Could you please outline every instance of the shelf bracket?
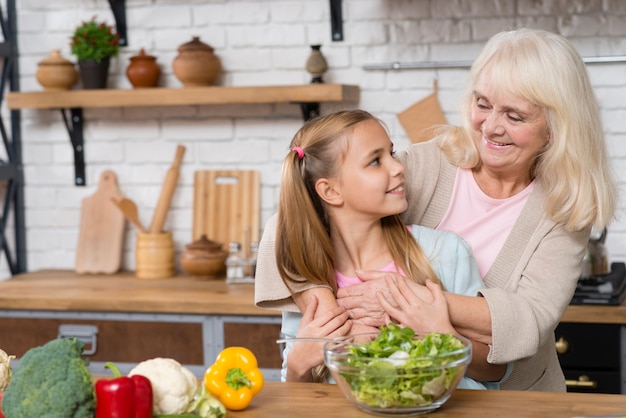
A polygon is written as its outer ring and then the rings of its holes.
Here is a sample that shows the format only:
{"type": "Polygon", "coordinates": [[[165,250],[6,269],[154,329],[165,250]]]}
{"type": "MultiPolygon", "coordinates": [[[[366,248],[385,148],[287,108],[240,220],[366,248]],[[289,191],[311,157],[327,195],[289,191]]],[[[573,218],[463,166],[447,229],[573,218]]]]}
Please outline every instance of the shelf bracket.
{"type": "Polygon", "coordinates": [[[82,108],[70,108],[70,118],[67,117],[67,109],[61,109],[61,111],[65,125],[69,135],[74,154],[75,185],[80,186],[86,186],[85,171],[84,148],[83,125],[83,113],[82,108]]]}
{"type": "Polygon", "coordinates": [[[320,116],[320,103],[314,102],[304,102],[300,104],[301,110],[303,118],[305,122],[316,117],[320,116]]]}
{"type": "Polygon", "coordinates": [[[333,42],[340,41],[344,40],[343,28],[342,5],[342,0],[330,0],[331,33],[333,42]]]}
{"type": "Polygon", "coordinates": [[[120,35],[119,44],[121,46],[127,46],[128,44],[127,34],[126,15],[126,9],[125,0],[109,0],[110,6],[114,16],[116,23],[116,33],[120,35]]]}

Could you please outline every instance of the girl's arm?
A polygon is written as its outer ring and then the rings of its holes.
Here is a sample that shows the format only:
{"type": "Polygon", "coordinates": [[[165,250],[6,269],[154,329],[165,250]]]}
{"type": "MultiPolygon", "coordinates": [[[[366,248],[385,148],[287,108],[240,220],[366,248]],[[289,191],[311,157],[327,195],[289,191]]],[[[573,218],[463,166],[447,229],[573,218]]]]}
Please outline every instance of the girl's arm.
{"type": "Polygon", "coordinates": [[[308,305],[302,317],[299,330],[287,357],[287,366],[286,381],[300,381],[309,382],[313,381],[312,369],[324,363],[323,354],[323,348],[324,342],[312,341],[298,341],[297,338],[308,338],[331,339],[342,336],[347,335],[352,325],[347,313],[341,308],[337,306],[330,309],[321,309],[318,300],[314,295],[310,295],[308,305]]]}

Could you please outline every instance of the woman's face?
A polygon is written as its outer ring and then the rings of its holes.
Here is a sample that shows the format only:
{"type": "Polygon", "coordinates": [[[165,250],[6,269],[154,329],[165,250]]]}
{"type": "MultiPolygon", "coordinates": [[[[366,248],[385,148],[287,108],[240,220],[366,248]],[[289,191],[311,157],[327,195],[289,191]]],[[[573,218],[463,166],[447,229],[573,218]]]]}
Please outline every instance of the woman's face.
{"type": "Polygon", "coordinates": [[[547,121],[541,108],[518,96],[494,87],[490,84],[490,71],[483,71],[475,86],[470,114],[471,125],[476,134],[475,138],[480,154],[483,167],[491,173],[500,177],[523,179],[529,182],[532,167],[537,156],[545,145],[548,139],[547,121]]]}
{"type": "Polygon", "coordinates": [[[393,157],[393,145],[385,129],[376,120],[366,120],[355,125],[348,139],[349,145],[338,178],[334,180],[335,186],[340,191],[343,202],[342,208],[348,210],[356,217],[363,215],[369,219],[379,219],[386,216],[403,212],[407,208],[407,204],[404,188],[404,166],[393,157]]]}

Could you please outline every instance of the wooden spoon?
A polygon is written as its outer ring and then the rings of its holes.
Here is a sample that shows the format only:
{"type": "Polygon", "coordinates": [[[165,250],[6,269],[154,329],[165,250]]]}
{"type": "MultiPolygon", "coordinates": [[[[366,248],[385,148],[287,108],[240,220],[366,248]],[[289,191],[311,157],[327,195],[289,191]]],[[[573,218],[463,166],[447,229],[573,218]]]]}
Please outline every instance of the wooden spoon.
{"type": "Polygon", "coordinates": [[[138,209],[134,201],[130,199],[124,197],[118,200],[112,197],[111,199],[114,203],[122,212],[128,221],[129,220],[141,233],[147,233],[148,231],[144,228],[140,222],[138,214],[138,209]]]}

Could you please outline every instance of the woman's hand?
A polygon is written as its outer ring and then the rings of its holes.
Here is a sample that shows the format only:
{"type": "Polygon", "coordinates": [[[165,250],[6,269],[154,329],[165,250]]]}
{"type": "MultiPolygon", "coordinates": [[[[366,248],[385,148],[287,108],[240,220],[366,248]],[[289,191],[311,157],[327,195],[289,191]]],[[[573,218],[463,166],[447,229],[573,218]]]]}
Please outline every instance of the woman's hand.
{"type": "Polygon", "coordinates": [[[457,333],[451,323],[448,311],[448,306],[442,288],[428,279],[425,286],[430,293],[424,292],[424,286],[404,278],[399,279],[388,277],[386,280],[390,295],[386,297],[379,293],[377,295],[377,299],[393,321],[404,327],[409,327],[419,332],[457,333]],[[389,296],[393,299],[388,300],[389,296]]]}
{"type": "MultiPolygon", "coordinates": [[[[393,304],[393,298],[389,296],[389,290],[386,280],[387,278],[395,280],[405,280],[410,281],[400,274],[391,272],[369,271],[357,271],[357,275],[364,283],[352,285],[338,290],[337,297],[337,303],[347,311],[355,323],[377,327],[387,324],[389,321],[389,317],[386,311],[380,304],[376,296],[379,293],[393,304]]],[[[428,300],[432,296],[429,290],[422,286],[424,290],[414,289],[414,293],[418,295],[424,300],[428,300]]]]}
{"type": "MultiPolygon", "coordinates": [[[[310,300],[303,314],[298,332],[295,338],[310,338],[331,339],[342,336],[347,335],[350,331],[352,323],[347,313],[340,307],[335,307],[331,309],[318,312],[318,299],[314,295],[310,300]]],[[[287,363],[287,370],[286,381],[312,381],[311,369],[319,365],[323,364],[323,348],[324,342],[320,342],[300,341],[296,340],[288,354],[287,363]]]]}

